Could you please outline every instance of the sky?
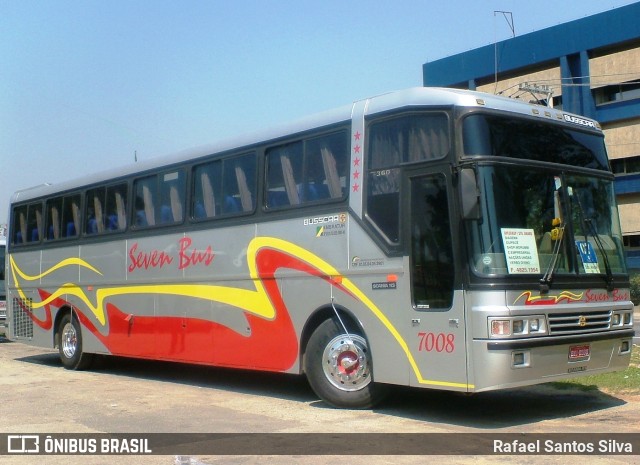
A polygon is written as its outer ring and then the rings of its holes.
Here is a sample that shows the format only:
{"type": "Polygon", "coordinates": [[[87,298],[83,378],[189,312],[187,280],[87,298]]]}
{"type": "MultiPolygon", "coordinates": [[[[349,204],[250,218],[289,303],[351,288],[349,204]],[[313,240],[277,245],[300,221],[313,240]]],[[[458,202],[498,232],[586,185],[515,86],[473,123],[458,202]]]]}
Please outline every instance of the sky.
{"type": "Polygon", "coordinates": [[[533,3],[522,0],[450,0],[441,3],[422,0],[292,0],[38,0],[0,0],[0,225],[7,221],[9,199],[14,191],[48,182],[55,183],[103,170],[202,145],[296,119],[388,91],[422,85],[422,64],[512,37],[510,26],[501,11],[511,12],[517,36],[633,3],[625,0],[539,0],[533,3]]]}

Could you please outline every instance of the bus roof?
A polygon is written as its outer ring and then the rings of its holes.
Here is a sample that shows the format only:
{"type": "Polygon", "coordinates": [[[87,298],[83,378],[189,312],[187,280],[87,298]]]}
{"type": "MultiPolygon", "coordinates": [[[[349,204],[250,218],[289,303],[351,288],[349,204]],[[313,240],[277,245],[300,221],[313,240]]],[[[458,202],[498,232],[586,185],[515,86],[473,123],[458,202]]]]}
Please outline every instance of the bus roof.
{"type": "MultiPolygon", "coordinates": [[[[350,121],[355,103],[367,100],[365,117],[402,108],[433,106],[449,107],[454,106],[481,107],[518,113],[525,115],[543,115],[550,119],[563,120],[565,112],[504,97],[473,91],[445,88],[416,87],[408,89],[386,93],[357,101],[352,104],[309,116],[293,122],[182,151],[174,154],[151,158],[147,160],[99,172],[77,179],[53,184],[49,183],[20,190],[14,193],[11,199],[11,203],[23,201],[58,192],[66,192],[106,180],[119,178],[153,169],[178,163],[257,144],[275,142],[279,139],[317,128],[350,121]]],[[[588,123],[594,128],[600,128],[595,122],[575,115],[575,118],[588,123]]]]}

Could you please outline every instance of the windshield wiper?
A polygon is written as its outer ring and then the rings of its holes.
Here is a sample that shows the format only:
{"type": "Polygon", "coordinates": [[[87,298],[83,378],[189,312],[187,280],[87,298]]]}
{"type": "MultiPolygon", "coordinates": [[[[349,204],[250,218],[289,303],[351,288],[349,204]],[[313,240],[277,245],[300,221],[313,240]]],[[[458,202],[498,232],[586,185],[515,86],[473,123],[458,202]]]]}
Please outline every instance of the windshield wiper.
{"type": "Polygon", "coordinates": [[[607,292],[612,292],[614,289],[614,281],[612,271],[605,248],[593,223],[593,218],[585,218],[584,212],[580,200],[577,195],[574,195],[572,189],[569,187],[569,197],[574,200],[578,208],[578,214],[583,230],[586,243],[590,242],[588,238],[590,232],[594,239],[596,245],[603,258],[606,276],[604,278],[606,285],[607,292]]]}
{"type": "Polygon", "coordinates": [[[559,262],[558,258],[560,256],[564,234],[565,224],[560,222],[561,220],[556,218],[551,225],[555,226],[554,230],[557,235],[554,242],[554,247],[552,253],[552,259],[543,276],[540,280],[540,294],[546,294],[550,291],[550,286],[553,280],[553,276],[559,262]]]}

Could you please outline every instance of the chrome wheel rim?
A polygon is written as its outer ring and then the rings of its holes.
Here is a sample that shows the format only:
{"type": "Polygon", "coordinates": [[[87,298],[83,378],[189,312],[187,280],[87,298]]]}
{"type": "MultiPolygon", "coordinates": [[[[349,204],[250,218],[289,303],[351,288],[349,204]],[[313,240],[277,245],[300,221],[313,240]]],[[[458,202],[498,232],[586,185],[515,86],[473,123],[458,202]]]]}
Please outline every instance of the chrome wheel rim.
{"type": "Polygon", "coordinates": [[[71,358],[75,355],[77,348],[78,342],[76,328],[70,323],[68,323],[64,326],[61,337],[62,352],[66,358],[71,358]]]}
{"type": "Polygon", "coordinates": [[[368,385],[371,381],[371,376],[369,364],[367,343],[364,338],[358,335],[339,335],[330,341],[327,345],[323,353],[323,370],[326,377],[332,385],[343,391],[356,391],[361,389],[368,385]]]}

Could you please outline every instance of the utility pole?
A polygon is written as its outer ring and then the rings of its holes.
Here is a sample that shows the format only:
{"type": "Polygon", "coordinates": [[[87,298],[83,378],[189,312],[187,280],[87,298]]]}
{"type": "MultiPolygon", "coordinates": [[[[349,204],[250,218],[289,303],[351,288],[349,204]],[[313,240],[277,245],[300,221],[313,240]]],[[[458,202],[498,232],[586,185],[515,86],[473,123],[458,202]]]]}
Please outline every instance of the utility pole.
{"type": "Polygon", "coordinates": [[[512,37],[515,37],[515,30],[512,12],[499,10],[494,10],[494,83],[496,87],[494,94],[497,89],[498,60],[497,43],[496,31],[495,22],[495,18],[498,13],[502,14],[507,22],[512,33],[512,37]]]}

